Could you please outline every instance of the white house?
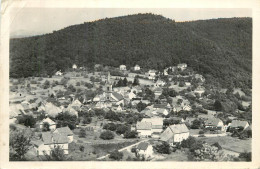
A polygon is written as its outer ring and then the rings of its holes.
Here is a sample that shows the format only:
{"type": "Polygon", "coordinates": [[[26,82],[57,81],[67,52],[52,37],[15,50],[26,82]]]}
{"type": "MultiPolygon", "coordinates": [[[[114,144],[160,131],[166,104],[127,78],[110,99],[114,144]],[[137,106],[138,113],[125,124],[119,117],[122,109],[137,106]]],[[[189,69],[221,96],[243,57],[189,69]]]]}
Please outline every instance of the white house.
{"type": "Polygon", "coordinates": [[[232,120],[231,124],[228,126],[231,128],[238,129],[236,128],[242,127],[243,129],[244,130],[249,127],[249,123],[247,121],[233,120],[232,120]]]}
{"type": "Polygon", "coordinates": [[[187,64],[185,63],[180,63],[182,64],[178,64],[177,67],[178,69],[185,70],[187,68],[187,64]]]}
{"type": "Polygon", "coordinates": [[[126,70],[126,65],[120,65],[120,70],[124,70],[122,71],[126,70]]]}
{"type": "Polygon", "coordinates": [[[135,65],[134,70],[137,71],[141,69],[139,65],[135,65]]]}
{"type": "Polygon", "coordinates": [[[194,93],[199,95],[201,97],[204,92],[205,94],[205,88],[201,86],[198,86],[194,91],[194,93]]]}
{"type": "Polygon", "coordinates": [[[60,112],[61,114],[62,110],[60,108],[49,102],[49,103],[46,104],[44,108],[45,109],[45,113],[51,117],[56,117],[60,112]]]}
{"type": "Polygon", "coordinates": [[[45,123],[47,123],[49,127],[50,130],[53,131],[56,129],[56,123],[48,117],[44,119],[40,122],[40,129],[42,129],[43,128],[45,123]]]}
{"type": "Polygon", "coordinates": [[[44,154],[50,155],[51,150],[55,148],[55,146],[59,146],[64,150],[64,154],[68,154],[68,146],[69,140],[67,136],[59,133],[46,132],[42,132],[42,134],[41,139],[36,141],[32,141],[34,148],[36,151],[37,155],[46,155],[44,154]]]}
{"type": "Polygon", "coordinates": [[[147,158],[151,157],[153,153],[153,149],[152,145],[146,142],[141,142],[136,148],[138,154],[142,156],[142,155],[146,158],[147,158]]]}
{"type": "Polygon", "coordinates": [[[54,74],[57,76],[61,76],[62,74],[61,70],[59,71],[58,71],[54,74]]]}
{"type": "Polygon", "coordinates": [[[190,105],[184,105],[182,108],[182,110],[189,111],[193,110],[192,109],[190,105]]]}
{"type": "Polygon", "coordinates": [[[172,145],[175,142],[180,142],[188,138],[189,136],[189,130],[185,124],[175,124],[177,125],[173,125],[169,126],[162,134],[161,133],[160,140],[167,142],[172,145]]]}
{"type": "Polygon", "coordinates": [[[189,82],[185,82],[185,86],[191,86],[191,83],[189,82]]]}
{"type": "Polygon", "coordinates": [[[73,142],[73,133],[70,129],[69,127],[60,127],[62,128],[57,128],[56,131],[55,129],[53,133],[55,134],[59,134],[67,136],[68,140],[69,143],[73,142]]]}
{"type": "Polygon", "coordinates": [[[156,70],[149,70],[148,73],[148,78],[151,80],[155,79],[156,74],[156,70]]]}
{"type": "Polygon", "coordinates": [[[224,129],[224,125],[223,121],[217,118],[210,118],[206,120],[205,123],[205,128],[207,129],[214,130],[218,130],[223,131],[224,129]]]}
{"type": "Polygon", "coordinates": [[[73,64],[72,68],[75,69],[77,69],[77,65],[75,64],[73,64]]]}
{"type": "Polygon", "coordinates": [[[152,135],[152,123],[150,122],[137,122],[136,126],[136,130],[138,134],[139,137],[148,137],[152,135]]]}
{"type": "Polygon", "coordinates": [[[164,80],[158,79],[155,84],[156,87],[160,87],[165,86],[166,82],[162,81],[164,80]]]}
{"type": "Polygon", "coordinates": [[[147,122],[152,124],[152,133],[155,132],[162,132],[163,130],[163,118],[153,117],[155,118],[144,118],[140,121],[143,122],[147,122]]]}

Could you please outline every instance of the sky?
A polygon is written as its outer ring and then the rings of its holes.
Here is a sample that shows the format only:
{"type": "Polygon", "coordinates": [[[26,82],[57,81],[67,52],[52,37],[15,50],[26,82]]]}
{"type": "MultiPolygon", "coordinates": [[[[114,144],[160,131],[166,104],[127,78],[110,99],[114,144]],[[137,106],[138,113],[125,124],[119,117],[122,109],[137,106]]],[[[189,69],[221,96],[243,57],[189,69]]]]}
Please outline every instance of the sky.
{"type": "Polygon", "coordinates": [[[159,14],[163,16],[175,20],[176,22],[211,19],[220,18],[245,17],[252,17],[252,13],[251,9],[225,8],[201,8],[199,9],[191,8],[138,8],[76,8],[24,8],[20,9],[15,9],[11,11],[10,34],[11,37],[23,37],[43,34],[52,32],[55,30],[59,30],[65,27],[72,25],[80,24],[86,22],[93,21],[104,18],[108,18],[127,15],[141,13],[150,13],[159,14]]]}

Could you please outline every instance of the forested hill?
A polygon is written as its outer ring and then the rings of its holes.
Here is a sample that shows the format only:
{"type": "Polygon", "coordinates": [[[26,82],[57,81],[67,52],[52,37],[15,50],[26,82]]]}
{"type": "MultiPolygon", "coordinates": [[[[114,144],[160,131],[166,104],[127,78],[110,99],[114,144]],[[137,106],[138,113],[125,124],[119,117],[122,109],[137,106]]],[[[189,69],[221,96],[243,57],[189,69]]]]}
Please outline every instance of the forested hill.
{"type": "Polygon", "coordinates": [[[252,18],[240,18],[218,19],[188,22],[177,22],[159,15],[146,14],[133,15],[99,20],[94,22],[89,22],[78,25],[71,26],[52,33],[40,36],[10,40],[10,77],[21,77],[36,76],[46,74],[52,74],[58,69],[64,70],[69,67],[74,63],[80,66],[85,66],[90,67],[97,63],[105,65],[118,66],[125,63],[128,67],[138,64],[142,67],[149,68],[161,69],[167,66],[174,65],[184,62],[197,71],[201,73],[211,82],[219,82],[223,87],[232,86],[240,87],[247,86],[251,88],[252,64],[252,18]]]}

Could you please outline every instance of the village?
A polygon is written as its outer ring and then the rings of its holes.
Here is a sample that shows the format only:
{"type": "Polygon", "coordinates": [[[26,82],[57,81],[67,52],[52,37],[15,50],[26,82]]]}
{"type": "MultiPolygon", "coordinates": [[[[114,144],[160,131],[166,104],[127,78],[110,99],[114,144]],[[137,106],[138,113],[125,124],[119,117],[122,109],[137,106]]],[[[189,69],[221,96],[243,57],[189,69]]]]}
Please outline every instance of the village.
{"type": "MultiPolygon", "coordinates": [[[[137,161],[232,161],[247,160],[246,155],[251,152],[252,128],[252,121],[243,118],[244,111],[238,110],[228,113],[223,113],[221,102],[216,98],[227,95],[228,89],[210,88],[206,85],[206,80],[202,75],[194,72],[185,62],[168,67],[163,70],[145,69],[138,65],[131,67],[124,65],[113,67],[97,64],[92,68],[80,67],[74,63],[69,70],[54,72],[52,76],[46,77],[33,77],[17,79],[10,78],[9,119],[10,125],[10,135],[14,132],[21,131],[25,137],[30,138],[30,146],[23,158],[36,161],[43,160],[50,160],[52,152],[56,149],[61,149],[64,155],[62,160],[81,161],[108,161],[112,160],[137,161]]],[[[239,102],[245,111],[250,109],[252,102],[241,89],[235,89],[229,94],[238,98],[239,102]]]]}

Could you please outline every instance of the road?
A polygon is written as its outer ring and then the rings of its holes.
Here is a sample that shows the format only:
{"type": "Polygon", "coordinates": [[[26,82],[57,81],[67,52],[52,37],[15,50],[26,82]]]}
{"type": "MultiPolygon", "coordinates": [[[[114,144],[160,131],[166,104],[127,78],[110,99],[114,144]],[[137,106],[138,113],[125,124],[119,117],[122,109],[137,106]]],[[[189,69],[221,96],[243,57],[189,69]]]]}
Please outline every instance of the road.
{"type": "MultiPolygon", "coordinates": [[[[146,139],[142,140],[136,143],[123,148],[117,151],[119,151],[120,152],[125,150],[130,151],[131,151],[131,149],[132,147],[137,145],[141,143],[141,142],[145,142],[149,140],[150,139],[146,139]]],[[[100,160],[105,158],[109,156],[111,154],[107,154],[107,155],[97,158],[97,160],[100,160]]]]}

